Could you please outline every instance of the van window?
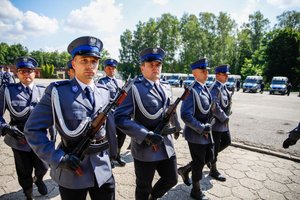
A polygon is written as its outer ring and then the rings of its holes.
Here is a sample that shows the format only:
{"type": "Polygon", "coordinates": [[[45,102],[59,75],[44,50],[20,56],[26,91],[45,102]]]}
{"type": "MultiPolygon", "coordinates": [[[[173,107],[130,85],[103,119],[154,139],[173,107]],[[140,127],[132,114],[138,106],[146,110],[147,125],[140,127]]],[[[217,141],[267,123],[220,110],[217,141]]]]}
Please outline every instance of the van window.
{"type": "Polygon", "coordinates": [[[270,83],[273,84],[280,84],[278,85],[286,84],[286,81],[282,80],[274,80],[270,83]]]}
{"type": "Polygon", "coordinates": [[[259,81],[256,79],[246,79],[245,82],[250,83],[257,83],[259,81]]]}

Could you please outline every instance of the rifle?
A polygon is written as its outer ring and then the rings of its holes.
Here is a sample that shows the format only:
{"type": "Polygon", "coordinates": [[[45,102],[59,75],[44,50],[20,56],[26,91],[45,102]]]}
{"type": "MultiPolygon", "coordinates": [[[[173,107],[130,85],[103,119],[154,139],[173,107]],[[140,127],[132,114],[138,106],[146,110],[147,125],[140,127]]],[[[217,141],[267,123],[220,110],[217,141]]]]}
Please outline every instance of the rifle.
{"type": "Polygon", "coordinates": [[[17,127],[15,127],[14,126],[13,133],[10,131],[7,133],[14,138],[21,144],[26,144],[27,142],[25,138],[24,133],[20,131],[17,127]]]}
{"type": "MultiPolygon", "coordinates": [[[[207,123],[211,124],[212,126],[212,124],[215,119],[214,114],[213,114],[216,108],[218,100],[220,99],[221,93],[219,92],[217,96],[218,97],[215,97],[212,101],[212,102],[208,116],[207,121],[207,123]]],[[[209,131],[210,136],[212,144],[214,144],[213,136],[212,135],[212,131],[209,131]]],[[[203,134],[206,138],[207,140],[208,136],[208,133],[206,132],[207,133],[203,133],[203,134]]]]}
{"type": "MultiPolygon", "coordinates": [[[[230,116],[232,113],[231,109],[232,107],[232,97],[234,93],[234,87],[232,91],[230,95],[229,93],[228,105],[226,109],[224,111],[227,116],[230,116]]],[[[228,127],[228,120],[226,126],[228,127]]]]}
{"type": "MultiPolygon", "coordinates": [[[[97,116],[91,121],[88,123],[90,123],[88,127],[89,127],[86,131],[86,133],[84,137],[80,142],[73,150],[71,154],[76,156],[77,157],[82,161],[86,152],[86,151],[92,142],[96,134],[104,124],[110,111],[115,107],[121,104],[127,95],[128,92],[134,83],[136,79],[136,76],[134,79],[130,80],[130,74],[127,80],[127,81],[123,87],[119,90],[118,91],[115,97],[101,112],[99,111],[97,116]]],[[[78,176],[82,176],[83,172],[82,170],[79,166],[75,171],[75,172],[78,176]]],[[[101,144],[101,146],[107,146],[108,148],[108,141],[106,141],[101,144]]]]}
{"type": "MultiPolygon", "coordinates": [[[[165,136],[169,134],[171,134],[176,131],[176,127],[167,131],[166,129],[165,131],[167,124],[168,126],[171,117],[176,111],[177,107],[181,100],[184,100],[188,95],[196,82],[195,80],[194,82],[189,85],[190,86],[183,88],[185,89],[182,95],[176,99],[174,103],[169,106],[162,119],[153,132],[156,133],[161,134],[159,135],[165,136]]],[[[159,150],[158,149],[158,146],[153,144],[152,146],[152,150],[155,151],[159,150]]]]}

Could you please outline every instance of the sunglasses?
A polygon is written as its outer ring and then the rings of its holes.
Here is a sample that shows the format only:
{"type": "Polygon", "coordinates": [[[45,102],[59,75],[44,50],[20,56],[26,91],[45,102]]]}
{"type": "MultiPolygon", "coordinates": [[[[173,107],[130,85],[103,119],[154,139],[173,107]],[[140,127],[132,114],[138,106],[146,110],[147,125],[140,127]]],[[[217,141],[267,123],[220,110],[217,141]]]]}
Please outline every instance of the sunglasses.
{"type": "Polygon", "coordinates": [[[34,72],[34,69],[20,69],[16,71],[19,73],[22,74],[30,74],[34,72]]]}

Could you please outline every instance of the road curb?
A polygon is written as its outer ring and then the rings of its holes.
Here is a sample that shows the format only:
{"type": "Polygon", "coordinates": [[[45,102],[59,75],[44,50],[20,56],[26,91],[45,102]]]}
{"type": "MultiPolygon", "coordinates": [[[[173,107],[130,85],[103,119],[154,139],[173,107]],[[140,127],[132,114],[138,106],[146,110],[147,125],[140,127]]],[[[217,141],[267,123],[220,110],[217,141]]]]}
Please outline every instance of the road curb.
{"type": "Polygon", "coordinates": [[[291,155],[278,152],[272,151],[273,150],[264,149],[252,146],[246,145],[242,143],[234,142],[233,143],[232,141],[231,146],[248,150],[260,153],[264,153],[265,154],[274,156],[285,159],[291,160],[295,162],[300,163],[300,157],[293,156],[291,155]]]}

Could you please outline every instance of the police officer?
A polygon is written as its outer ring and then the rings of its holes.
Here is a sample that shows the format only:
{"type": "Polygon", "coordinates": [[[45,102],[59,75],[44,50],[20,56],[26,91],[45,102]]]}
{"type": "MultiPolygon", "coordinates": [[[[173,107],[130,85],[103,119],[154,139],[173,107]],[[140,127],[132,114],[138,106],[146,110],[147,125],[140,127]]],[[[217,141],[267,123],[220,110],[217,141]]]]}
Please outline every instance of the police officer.
{"type": "Polygon", "coordinates": [[[14,155],[16,170],[19,182],[27,199],[32,199],[32,192],[33,182],[32,173],[34,168],[35,180],[35,184],[37,185],[39,193],[43,195],[47,195],[47,188],[43,181],[43,178],[46,173],[48,168],[37,156],[32,150],[28,144],[23,134],[24,125],[33,109],[41,98],[45,90],[44,86],[34,84],[35,74],[35,69],[38,65],[36,60],[27,56],[17,58],[15,62],[17,70],[17,75],[20,81],[19,83],[10,84],[6,87],[2,87],[0,93],[0,131],[2,136],[5,136],[4,142],[11,147],[14,155]],[[7,108],[10,113],[11,120],[8,124],[3,117],[4,113],[7,108]]]}
{"type": "Polygon", "coordinates": [[[208,117],[210,113],[212,99],[209,91],[205,84],[208,77],[208,62],[206,58],[203,58],[191,64],[192,73],[196,81],[190,93],[185,100],[183,100],[181,108],[181,117],[185,124],[183,135],[188,142],[190,153],[192,158],[192,162],[185,166],[178,169],[178,173],[183,176],[185,182],[189,179],[185,179],[185,178],[190,170],[192,171],[192,184],[193,186],[191,191],[190,196],[195,199],[205,199],[204,195],[201,191],[199,182],[202,178],[202,170],[206,163],[212,161],[213,157],[213,150],[212,139],[209,133],[211,130],[211,125],[208,121],[208,117]]]}
{"type": "Polygon", "coordinates": [[[67,64],[67,73],[69,77],[69,79],[73,79],[75,76],[75,70],[73,68],[72,63],[72,59],[68,61],[67,64]]]}
{"type": "Polygon", "coordinates": [[[213,139],[215,143],[215,147],[214,151],[215,157],[213,161],[207,166],[210,167],[210,171],[209,175],[219,181],[226,181],[226,179],[217,169],[217,165],[216,165],[218,153],[223,150],[231,144],[231,138],[228,125],[229,115],[230,114],[226,111],[230,105],[231,97],[227,89],[225,84],[228,78],[228,74],[230,74],[229,69],[229,65],[225,64],[219,66],[215,68],[216,80],[213,84],[210,89],[211,94],[213,99],[217,99],[217,105],[214,111],[215,123],[212,124],[212,131],[213,139]]]}
{"type": "MultiPolygon", "coordinates": [[[[115,120],[117,125],[123,132],[131,137],[131,150],[134,162],[136,181],[135,199],[140,200],[160,198],[177,183],[177,175],[176,158],[172,135],[162,136],[157,132],[153,132],[160,122],[163,115],[170,103],[172,97],[170,86],[165,82],[159,80],[162,67],[162,63],[165,53],[163,49],[159,48],[147,48],[140,52],[140,58],[141,64],[140,68],[143,76],[136,80],[124,101],[115,111],[115,120]],[[152,186],[152,182],[156,170],[161,178],[152,186]]],[[[175,125],[175,132],[180,132],[180,126],[175,113],[170,123],[170,128],[175,125]]]]}
{"type": "MultiPolygon", "coordinates": [[[[115,76],[116,70],[118,63],[115,59],[105,59],[103,66],[104,64],[104,71],[106,75],[106,76],[99,79],[98,83],[106,85],[110,92],[110,95],[111,99],[114,99],[117,92],[121,89],[123,85],[123,81],[121,79],[117,79],[115,76]]],[[[115,145],[110,146],[110,151],[112,160],[116,160],[120,166],[125,166],[126,162],[121,158],[120,153],[122,147],[124,143],[126,136],[126,134],[121,131],[121,130],[117,128],[116,130],[117,136],[117,147],[116,154],[114,149],[113,149],[115,145]]]]}
{"type": "Polygon", "coordinates": [[[4,71],[3,66],[0,65],[0,88],[2,84],[2,80],[4,71]]]}
{"type": "Polygon", "coordinates": [[[5,67],[6,71],[2,72],[2,74],[1,87],[4,86],[4,87],[11,83],[15,83],[16,82],[14,76],[12,72],[10,72],[10,68],[9,67],[5,67]]]}
{"type": "Polygon", "coordinates": [[[109,92],[107,88],[102,85],[95,85],[93,78],[96,74],[98,67],[100,55],[103,45],[101,41],[97,38],[88,36],[84,36],[76,39],[69,44],[68,51],[72,57],[72,65],[75,71],[75,78],[50,84],[46,89],[45,94],[28,120],[25,127],[25,133],[29,143],[38,156],[49,164],[51,169],[51,177],[58,183],[61,199],[72,200],[70,199],[84,200],[89,192],[91,199],[115,199],[115,182],[112,174],[109,156],[107,151],[108,145],[104,149],[102,144],[106,143],[106,137],[109,132],[109,127],[115,127],[113,116],[108,116],[105,126],[97,130],[92,142],[86,150],[82,160],[72,153],[73,150],[84,137],[89,126],[90,119],[93,119],[109,102],[109,92]],[[46,137],[46,129],[54,124],[61,138],[61,142],[56,149],[55,144],[46,137]],[[79,176],[75,171],[81,168],[83,173],[79,176]]]}

